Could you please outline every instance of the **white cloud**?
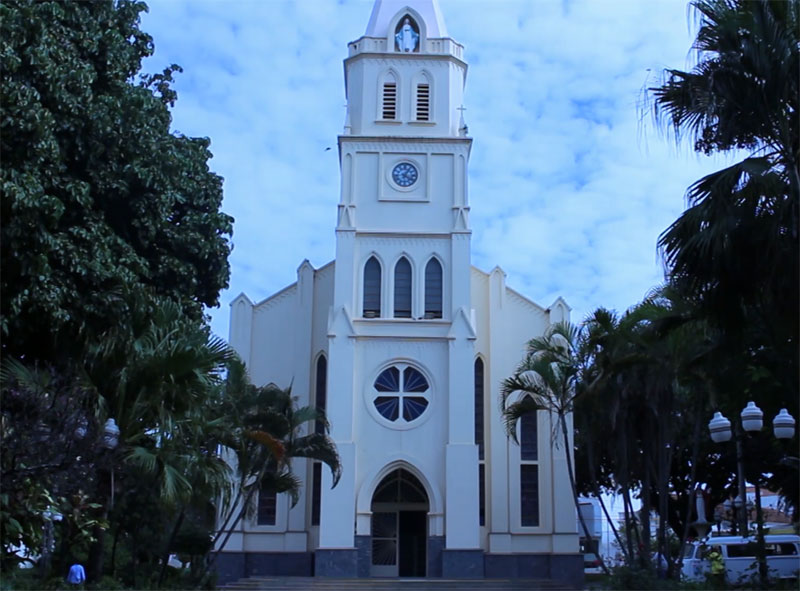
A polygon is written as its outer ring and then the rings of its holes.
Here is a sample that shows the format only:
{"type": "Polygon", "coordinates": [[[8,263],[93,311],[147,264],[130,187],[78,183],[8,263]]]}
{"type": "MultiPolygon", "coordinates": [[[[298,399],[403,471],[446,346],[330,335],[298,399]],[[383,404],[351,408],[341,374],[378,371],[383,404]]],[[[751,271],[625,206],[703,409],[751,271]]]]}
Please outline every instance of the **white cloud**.
{"type": "MultiPolygon", "coordinates": [[[[439,0],[449,33],[465,46],[469,68],[465,116],[474,140],[470,169],[474,264],[487,270],[498,264],[507,272],[510,285],[546,306],[560,294],[574,307],[573,320],[580,320],[599,305],[622,310],[637,302],[663,276],[656,254],[657,237],[683,209],[683,193],[690,183],[718,165],[674,147],[656,131],[642,105],[643,89],[655,84],[663,67],[685,68],[691,42],[685,1],[677,0],[492,0],[439,0]]],[[[173,112],[174,128],[186,134],[211,137],[212,169],[226,178],[224,210],[236,218],[230,289],[221,295],[222,307],[212,311],[212,328],[227,337],[228,302],[241,291],[258,301],[294,281],[297,265],[306,257],[317,267],[334,258],[334,228],[339,189],[336,137],[342,130],[344,115],[343,61],[347,43],[363,35],[373,3],[367,0],[160,0],[152,2],[141,27],[155,37],[156,53],[144,66],[151,72],[175,62],[185,67],[176,84],[180,97],[173,112]]]]}

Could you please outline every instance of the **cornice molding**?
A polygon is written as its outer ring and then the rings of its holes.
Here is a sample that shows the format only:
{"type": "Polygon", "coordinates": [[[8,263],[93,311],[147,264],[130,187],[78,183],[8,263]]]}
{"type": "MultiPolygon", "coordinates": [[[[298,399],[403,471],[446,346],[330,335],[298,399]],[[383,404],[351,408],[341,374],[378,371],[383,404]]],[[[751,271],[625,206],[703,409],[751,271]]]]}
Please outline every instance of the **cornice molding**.
{"type": "Polygon", "coordinates": [[[466,155],[471,148],[472,138],[466,137],[420,137],[350,136],[340,135],[338,139],[340,150],[348,149],[354,151],[378,151],[382,152],[399,151],[407,153],[418,153],[422,154],[435,153],[438,149],[449,153],[466,155]]]}
{"type": "Polygon", "coordinates": [[[395,65],[402,66],[413,66],[432,67],[443,62],[448,62],[466,70],[468,66],[466,62],[454,55],[447,53],[434,54],[432,53],[412,53],[408,54],[396,53],[360,52],[348,57],[344,61],[345,67],[347,67],[352,63],[366,59],[377,62],[381,66],[395,65]]]}

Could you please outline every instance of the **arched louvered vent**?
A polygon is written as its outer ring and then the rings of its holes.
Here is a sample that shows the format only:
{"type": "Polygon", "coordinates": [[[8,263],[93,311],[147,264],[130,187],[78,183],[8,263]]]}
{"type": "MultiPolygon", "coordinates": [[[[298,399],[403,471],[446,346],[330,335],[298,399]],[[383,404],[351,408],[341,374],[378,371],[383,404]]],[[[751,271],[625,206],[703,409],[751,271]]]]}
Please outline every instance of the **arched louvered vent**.
{"type": "Polygon", "coordinates": [[[382,104],[381,117],[385,120],[395,120],[397,117],[397,83],[394,77],[390,75],[383,81],[382,94],[382,104]]]}
{"type": "Polygon", "coordinates": [[[417,84],[416,89],[416,121],[430,121],[431,98],[430,85],[426,82],[417,84]]]}

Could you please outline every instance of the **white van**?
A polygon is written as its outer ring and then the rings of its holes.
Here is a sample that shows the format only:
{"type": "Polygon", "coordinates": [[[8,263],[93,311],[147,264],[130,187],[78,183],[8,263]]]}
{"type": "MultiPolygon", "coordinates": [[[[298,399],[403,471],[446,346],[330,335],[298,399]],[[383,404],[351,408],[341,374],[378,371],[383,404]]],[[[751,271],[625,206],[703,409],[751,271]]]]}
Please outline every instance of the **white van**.
{"type": "MultiPolygon", "coordinates": [[[[710,561],[705,557],[714,548],[719,549],[725,563],[727,580],[732,583],[743,582],[754,576],[758,576],[758,565],[756,556],[757,542],[755,537],[719,536],[687,544],[684,554],[682,573],[683,578],[702,582],[711,569],[710,561]]],[[[800,536],[788,534],[782,535],[764,535],[767,566],[770,578],[797,578],[800,571],[800,536]]]]}

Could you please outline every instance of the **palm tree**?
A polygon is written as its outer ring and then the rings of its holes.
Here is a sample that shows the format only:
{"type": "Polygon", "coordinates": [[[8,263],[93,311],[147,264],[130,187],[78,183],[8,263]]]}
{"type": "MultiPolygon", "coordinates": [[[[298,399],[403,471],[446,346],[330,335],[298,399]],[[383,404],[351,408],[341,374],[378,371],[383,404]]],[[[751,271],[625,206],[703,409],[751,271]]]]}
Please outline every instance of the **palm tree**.
{"type": "Polygon", "coordinates": [[[243,364],[238,359],[230,362],[226,388],[226,413],[233,427],[223,442],[236,461],[236,495],[222,507],[219,529],[213,541],[215,549],[206,567],[206,575],[210,573],[219,554],[224,548],[238,524],[253,508],[257,493],[262,490],[289,494],[293,505],[298,502],[301,482],[291,470],[291,459],[306,458],[323,462],[331,469],[334,487],[338,483],[342,468],[335,445],[327,435],[328,424],[323,411],[312,407],[296,407],[296,398],[292,397],[291,388],[282,389],[272,384],[262,387],[251,385],[243,364]],[[325,427],[323,434],[307,427],[319,420],[325,427]]]}
{"type": "MultiPolygon", "coordinates": [[[[675,132],[677,141],[684,137],[694,141],[695,150],[705,153],[747,151],[747,158],[701,179],[688,189],[688,209],[662,234],[659,244],[669,273],[679,287],[699,304],[699,313],[721,332],[716,357],[729,360],[738,380],[727,387],[730,399],[746,400],[748,389],[773,402],[776,409],[785,406],[797,411],[800,330],[800,156],[800,2],[772,0],[696,0],[692,2],[700,23],[694,46],[699,62],[690,72],[666,70],[662,85],[650,89],[656,120],[675,132]]],[[[787,487],[773,480],[773,486],[787,491],[793,503],[798,504],[795,474],[790,474],[787,487]]],[[[763,473],[781,474],[781,466],[764,466],[763,473]]],[[[713,380],[725,381],[721,368],[713,380]]]]}
{"type": "Polygon", "coordinates": [[[746,151],[747,158],[694,182],[687,192],[688,209],[663,233],[658,242],[670,275],[687,294],[701,304],[704,315],[725,331],[728,351],[757,350],[778,353],[779,360],[760,360],[781,380],[784,391],[797,398],[797,374],[800,280],[799,234],[800,183],[800,2],[779,0],[694,0],[692,4],[700,21],[694,46],[699,63],[689,72],[667,69],[662,85],[650,89],[656,120],[675,133],[676,141],[688,136],[696,150],[704,153],[746,151]]]}
{"type": "MultiPolygon", "coordinates": [[[[580,334],[577,327],[567,322],[552,324],[545,334],[528,342],[526,355],[513,376],[503,381],[501,392],[501,403],[506,432],[518,444],[517,423],[522,416],[542,410],[550,413],[556,420],[552,436],[554,441],[560,433],[566,454],[567,468],[575,506],[586,540],[592,538],[580,508],[573,466],[567,422],[567,417],[573,412],[575,401],[579,391],[578,385],[581,368],[578,353],[580,334]]],[[[608,570],[599,553],[595,549],[595,554],[604,571],[608,574],[608,570]]]]}

